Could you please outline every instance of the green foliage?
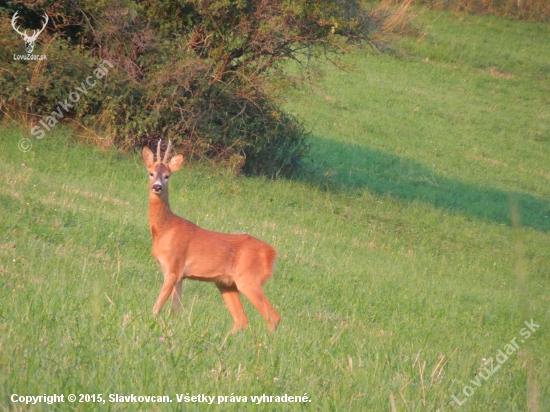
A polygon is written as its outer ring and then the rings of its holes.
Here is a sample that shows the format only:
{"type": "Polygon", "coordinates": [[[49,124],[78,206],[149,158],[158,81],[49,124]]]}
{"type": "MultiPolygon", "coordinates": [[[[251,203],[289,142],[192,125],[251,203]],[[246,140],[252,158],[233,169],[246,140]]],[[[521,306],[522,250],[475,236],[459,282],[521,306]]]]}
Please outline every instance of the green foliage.
{"type": "Polygon", "coordinates": [[[311,56],[343,49],[346,41],[366,40],[370,29],[368,15],[355,0],[317,2],[286,2],[249,0],[141,1],[125,0],[85,1],[78,3],[45,0],[36,2],[31,9],[17,1],[0,11],[3,34],[0,45],[7,70],[0,72],[0,81],[10,85],[1,91],[4,112],[9,115],[22,113],[37,120],[48,114],[82,82],[99,62],[107,60],[116,66],[93,92],[75,106],[68,117],[87,128],[109,137],[118,145],[126,148],[151,143],[161,137],[173,139],[191,157],[211,157],[244,167],[244,171],[272,176],[296,172],[308,150],[307,134],[295,118],[282,112],[275,97],[277,88],[294,82],[282,71],[282,64],[291,59],[302,61],[302,78],[313,70],[311,56]],[[46,11],[58,28],[41,37],[43,51],[49,55],[45,63],[11,61],[10,52],[20,46],[18,35],[10,29],[9,20],[15,9],[23,9],[27,17],[39,23],[41,10],[46,11]]]}

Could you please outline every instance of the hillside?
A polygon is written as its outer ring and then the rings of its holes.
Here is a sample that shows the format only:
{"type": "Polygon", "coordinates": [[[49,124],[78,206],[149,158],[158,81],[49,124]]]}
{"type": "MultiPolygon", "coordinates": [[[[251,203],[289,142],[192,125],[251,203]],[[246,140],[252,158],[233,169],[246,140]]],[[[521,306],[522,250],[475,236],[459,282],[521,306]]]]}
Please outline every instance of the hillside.
{"type": "MultiPolygon", "coordinates": [[[[25,407],[11,396],[65,394],[65,402],[57,404],[58,410],[219,410],[296,410],[445,410],[492,411],[550,409],[550,308],[550,181],[550,48],[547,25],[424,11],[418,19],[423,35],[401,39],[390,53],[361,52],[348,58],[355,68],[344,73],[330,68],[320,83],[289,93],[285,109],[299,117],[314,134],[309,171],[293,180],[235,177],[209,165],[187,165],[170,178],[171,207],[176,213],[208,229],[232,233],[243,230],[273,244],[280,254],[275,275],[264,291],[283,319],[277,333],[270,335],[262,318],[247,300],[245,304],[251,327],[241,334],[227,336],[232,320],[217,289],[211,284],[186,281],[183,288],[183,314],[174,318],[166,307],[157,320],[150,314],[162,282],[161,272],[151,255],[151,240],[147,220],[147,176],[139,155],[124,155],[78,143],[68,127],[53,130],[24,154],[16,145],[29,132],[5,125],[0,131],[1,218],[0,223],[0,404],[7,410],[25,407]],[[171,403],[138,402],[120,403],[116,395],[168,395],[171,403]],[[272,402],[260,395],[306,397],[311,402],[272,402]],[[210,407],[181,398],[187,394],[215,396],[210,407]],[[69,403],[68,394],[90,394],[81,402],[69,403]]],[[[51,405],[39,402],[31,410],[51,410],[51,405]]]]}

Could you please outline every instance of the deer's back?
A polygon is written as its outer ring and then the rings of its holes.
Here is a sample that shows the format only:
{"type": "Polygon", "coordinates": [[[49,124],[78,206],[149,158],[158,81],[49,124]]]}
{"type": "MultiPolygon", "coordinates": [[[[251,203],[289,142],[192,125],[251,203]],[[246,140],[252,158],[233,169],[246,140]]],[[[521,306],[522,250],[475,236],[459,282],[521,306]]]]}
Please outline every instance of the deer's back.
{"type": "Polygon", "coordinates": [[[267,243],[248,234],[228,234],[207,230],[176,216],[178,218],[167,232],[154,241],[153,253],[161,265],[164,257],[178,260],[173,263],[184,278],[222,283],[230,286],[234,285],[236,280],[245,276],[252,277],[263,285],[272,275],[277,254],[275,249],[267,243]]]}

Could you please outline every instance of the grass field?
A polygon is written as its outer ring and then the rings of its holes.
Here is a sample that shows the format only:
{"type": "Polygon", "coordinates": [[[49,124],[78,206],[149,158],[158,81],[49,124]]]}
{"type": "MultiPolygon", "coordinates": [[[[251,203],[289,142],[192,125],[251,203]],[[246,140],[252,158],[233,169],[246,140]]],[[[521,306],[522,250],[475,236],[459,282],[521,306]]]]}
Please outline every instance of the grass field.
{"type": "Polygon", "coordinates": [[[348,72],[330,70],[319,84],[289,94],[286,108],[314,130],[312,163],[305,175],[289,181],[234,177],[207,165],[186,166],[171,177],[171,207],[176,213],[209,229],[233,233],[244,230],[275,245],[279,253],[277,271],[264,290],[283,318],[277,333],[270,335],[264,321],[248,301],[244,304],[251,324],[245,332],[227,336],[233,320],[213,284],[184,281],[182,315],[172,317],[167,307],[156,320],[150,312],[163,280],[150,252],[151,240],[147,220],[147,176],[139,156],[130,157],[73,142],[70,129],[56,128],[23,154],[16,143],[29,132],[8,127],[0,128],[0,234],[0,407],[5,410],[324,410],[407,411],[433,410],[504,411],[550,411],[550,161],[550,49],[548,26],[481,17],[425,12],[418,19],[423,36],[400,39],[391,55],[362,52],[347,58],[356,68],[348,72]],[[65,394],[65,403],[28,405],[11,402],[12,395],[65,394]],[[168,395],[173,403],[111,403],[108,395],[168,395]],[[254,404],[251,396],[305,396],[312,402],[254,404]],[[213,404],[177,402],[177,394],[216,396],[213,404]],[[67,402],[68,394],[101,394],[105,402],[67,402]],[[511,224],[516,208],[521,226],[511,224]],[[218,396],[228,396],[221,405],[218,396]]]}

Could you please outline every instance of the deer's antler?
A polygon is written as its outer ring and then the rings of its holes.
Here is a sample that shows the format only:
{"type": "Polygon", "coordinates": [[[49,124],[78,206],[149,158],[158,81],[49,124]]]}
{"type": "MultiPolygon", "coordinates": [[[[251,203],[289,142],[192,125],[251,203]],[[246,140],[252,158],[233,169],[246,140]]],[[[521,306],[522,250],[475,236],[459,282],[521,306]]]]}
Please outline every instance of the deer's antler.
{"type": "Polygon", "coordinates": [[[163,160],[163,163],[167,163],[169,155],[169,153],[172,147],[172,144],[170,140],[169,141],[163,160]]]}
{"type": "Polygon", "coordinates": [[[159,162],[161,158],[161,141],[163,140],[159,139],[157,147],[157,162],[159,162]]]}

